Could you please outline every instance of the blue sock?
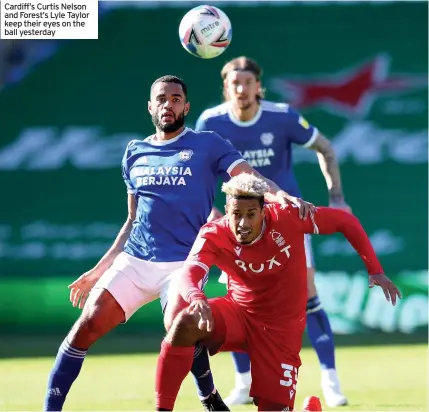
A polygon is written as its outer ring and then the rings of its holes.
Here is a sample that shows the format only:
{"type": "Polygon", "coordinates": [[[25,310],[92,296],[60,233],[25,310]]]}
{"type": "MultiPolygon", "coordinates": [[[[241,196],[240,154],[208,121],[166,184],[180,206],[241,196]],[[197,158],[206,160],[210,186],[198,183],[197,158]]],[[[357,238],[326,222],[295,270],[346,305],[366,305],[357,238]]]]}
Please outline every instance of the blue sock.
{"type": "Polygon", "coordinates": [[[236,352],[232,352],[232,356],[234,361],[236,372],[241,374],[250,372],[250,367],[251,369],[250,362],[250,358],[248,354],[246,353],[236,352]]]}
{"type": "Polygon", "coordinates": [[[307,333],[312,345],[316,352],[322,369],[335,369],[335,351],[333,335],[330,325],[330,323],[326,313],[321,306],[318,296],[315,296],[307,301],[307,333]]]}
{"type": "Polygon", "coordinates": [[[87,351],[82,349],[72,347],[68,342],[66,338],[60,347],[53,367],[49,376],[46,396],[45,398],[44,411],[61,411],[67,395],[73,383],[79,374],[87,351]]]}
{"type": "Polygon", "coordinates": [[[209,359],[207,349],[198,342],[195,346],[194,358],[191,370],[197,387],[197,393],[200,398],[206,398],[215,390],[214,383],[212,373],[210,369],[209,359]]]}

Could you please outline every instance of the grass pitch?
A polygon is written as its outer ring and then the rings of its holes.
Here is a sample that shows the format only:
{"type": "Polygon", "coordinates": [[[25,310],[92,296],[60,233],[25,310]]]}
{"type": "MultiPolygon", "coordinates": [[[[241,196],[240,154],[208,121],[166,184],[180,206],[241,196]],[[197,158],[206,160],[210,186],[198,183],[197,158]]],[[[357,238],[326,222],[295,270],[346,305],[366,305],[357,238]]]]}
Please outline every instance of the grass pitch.
{"type": "MultiPolygon", "coordinates": [[[[349,399],[350,405],[339,410],[379,411],[383,410],[398,411],[428,411],[428,358],[426,345],[411,345],[348,347],[338,347],[337,352],[337,362],[344,392],[349,399]]],[[[156,359],[156,353],[109,355],[90,354],[85,361],[82,371],[70,393],[65,406],[66,411],[90,410],[109,411],[134,410],[154,410],[154,375],[156,359]]],[[[36,411],[42,408],[47,376],[53,363],[54,350],[51,357],[13,357],[0,359],[0,411],[36,411]]],[[[310,347],[302,350],[303,365],[300,372],[296,408],[300,408],[303,398],[311,394],[321,396],[321,391],[319,385],[320,373],[316,355],[310,347]]],[[[231,359],[228,354],[219,354],[211,359],[216,384],[221,394],[226,397],[233,385],[234,373],[231,359]]],[[[182,387],[176,406],[176,410],[203,410],[196,396],[192,379],[189,375],[182,387]]],[[[256,410],[253,405],[232,408],[237,411],[256,410]]]]}

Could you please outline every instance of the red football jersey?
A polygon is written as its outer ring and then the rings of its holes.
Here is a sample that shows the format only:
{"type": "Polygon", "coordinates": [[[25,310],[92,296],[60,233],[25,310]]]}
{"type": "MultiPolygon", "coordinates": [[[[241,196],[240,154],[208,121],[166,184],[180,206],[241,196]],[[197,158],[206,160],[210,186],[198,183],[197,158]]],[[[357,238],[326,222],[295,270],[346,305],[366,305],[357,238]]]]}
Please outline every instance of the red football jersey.
{"type": "Polygon", "coordinates": [[[256,316],[258,320],[271,326],[283,327],[304,321],[307,298],[307,271],[304,244],[304,233],[327,234],[341,231],[363,258],[370,274],[384,273],[367,236],[359,222],[353,215],[340,210],[320,207],[314,215],[315,216],[304,221],[298,217],[298,208],[291,206],[284,207],[277,204],[265,205],[265,218],[264,227],[260,237],[251,244],[245,245],[238,243],[230,229],[227,216],[203,226],[188,258],[189,263],[197,264],[207,272],[211,266],[215,265],[228,274],[228,295],[247,312],[256,316]]]}

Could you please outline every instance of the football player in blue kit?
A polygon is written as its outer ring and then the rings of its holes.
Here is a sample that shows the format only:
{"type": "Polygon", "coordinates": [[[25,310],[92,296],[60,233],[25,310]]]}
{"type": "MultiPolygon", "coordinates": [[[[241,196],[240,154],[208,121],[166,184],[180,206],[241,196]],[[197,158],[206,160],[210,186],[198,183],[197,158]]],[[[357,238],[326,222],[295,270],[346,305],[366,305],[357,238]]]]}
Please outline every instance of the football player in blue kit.
{"type": "MultiPolygon", "coordinates": [[[[197,122],[196,131],[214,131],[232,143],[241,153],[246,161],[263,175],[277,183],[282,189],[296,196],[300,196],[298,184],[294,174],[292,162],[292,152],[294,144],[316,151],[322,172],[325,178],[329,193],[329,206],[351,211],[345,202],[341,182],[339,168],[334,151],[328,139],[286,103],[277,103],[264,100],[264,91],[261,84],[261,69],[255,61],[246,57],[238,57],[227,63],[220,72],[223,82],[224,103],[203,112],[197,122]]],[[[335,353],[333,336],[328,318],[320,303],[314,281],[315,272],[310,237],[306,235],[305,243],[308,273],[307,331],[310,340],[317,353],[322,370],[321,384],[327,406],[333,407],[347,404],[347,400],[341,391],[335,363],[335,353]]],[[[228,405],[250,403],[249,393],[250,383],[250,360],[246,353],[233,353],[236,372],[236,386],[225,401],[228,405]]],[[[214,208],[209,220],[223,215],[214,208]]],[[[228,274],[222,273],[220,281],[226,283],[228,274]]]]}
{"type": "MultiPolygon", "coordinates": [[[[126,322],[139,308],[159,297],[164,311],[171,279],[181,270],[200,229],[206,222],[213,205],[218,176],[225,173],[233,176],[245,172],[260,175],[248,164],[231,144],[214,132],[196,132],[184,126],[185,118],[190,109],[185,82],[174,76],[163,76],[152,84],[148,108],[156,129],[155,134],[143,140],[133,140],[127,145],[122,163],[122,173],[127,189],[128,215],[112,246],[94,267],[69,285],[72,305],[84,309],[61,345],[49,376],[44,411],[61,411],[67,395],[80,371],[88,349],[100,338],[121,323],[126,322]]],[[[206,410],[229,410],[214,387],[211,372],[202,376],[201,370],[210,370],[207,351],[196,346],[193,373],[197,378],[202,403],[206,410]]],[[[284,192],[274,183],[265,178],[270,187],[269,201],[290,202],[300,206],[301,217],[305,219],[314,208],[309,204],[284,192]]]]}

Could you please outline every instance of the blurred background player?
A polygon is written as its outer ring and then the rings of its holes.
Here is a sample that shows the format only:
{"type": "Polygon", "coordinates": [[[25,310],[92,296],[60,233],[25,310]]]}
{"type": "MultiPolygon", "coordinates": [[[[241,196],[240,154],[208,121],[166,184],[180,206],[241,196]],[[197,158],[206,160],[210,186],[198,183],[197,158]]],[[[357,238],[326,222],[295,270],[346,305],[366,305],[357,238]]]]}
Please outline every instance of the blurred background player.
{"type": "MultiPolygon", "coordinates": [[[[264,195],[268,188],[264,181],[250,174],[242,174],[232,178],[222,189],[226,195],[226,216],[202,227],[182,272],[175,279],[177,286],[170,289],[168,312],[173,312],[167,335],[162,344],[156,375],[156,410],[172,410],[182,382],[191,368],[194,344],[198,341],[204,342],[212,355],[220,351],[236,350],[248,352],[252,362],[252,377],[251,394],[259,411],[292,411],[294,407],[303,334],[305,327],[307,295],[307,282],[304,234],[323,234],[342,233],[359,254],[368,271],[370,285],[380,285],[388,301],[395,305],[400,294],[396,287],[383,273],[383,269],[364,230],[356,217],[342,210],[321,207],[307,220],[299,219],[297,208],[290,206],[284,207],[278,204],[264,205],[264,195]],[[229,274],[229,289],[226,296],[208,300],[199,286],[213,264],[229,274]]],[[[322,411],[320,402],[306,405],[304,409],[322,411]]]]}
{"type": "MultiPolygon", "coordinates": [[[[242,56],[232,60],[223,67],[221,73],[225,103],[203,112],[197,122],[196,129],[200,131],[208,130],[216,132],[229,141],[241,152],[244,158],[263,175],[274,181],[284,190],[296,196],[301,194],[293,171],[292,158],[293,143],[316,151],[322,173],[325,178],[329,193],[329,206],[351,211],[349,206],[345,203],[338,164],[330,141],[311,125],[297,112],[284,103],[276,103],[263,100],[264,92],[261,82],[262,69],[253,59],[242,56]]],[[[305,236],[308,281],[307,324],[308,336],[318,356],[322,370],[321,385],[327,406],[333,407],[347,404],[347,400],[341,390],[335,362],[335,351],[333,335],[327,315],[322,307],[318,297],[314,279],[315,269],[310,236],[305,236]]],[[[225,401],[228,405],[250,403],[249,390],[251,382],[249,356],[245,353],[232,353],[236,371],[236,384],[230,395],[225,401]]],[[[222,215],[215,207],[208,221],[222,215]]],[[[219,281],[226,283],[226,274],[223,273],[219,281]]]]}
{"type": "MultiPolygon", "coordinates": [[[[244,172],[256,172],[229,143],[213,132],[203,135],[184,126],[185,118],[191,108],[187,98],[187,87],[182,80],[174,76],[163,76],[152,84],[148,106],[157,133],[143,140],[132,140],[127,146],[122,163],[123,178],[127,187],[128,217],[113,245],[94,268],[84,274],[72,284],[70,298],[74,305],[84,309],[61,345],[49,377],[44,410],[49,411],[61,411],[67,395],[73,383],[79,374],[88,349],[100,338],[121,323],[126,322],[139,308],[160,297],[162,309],[166,306],[167,293],[171,279],[183,265],[201,226],[205,223],[212,207],[218,174],[226,173],[232,176],[244,172]],[[171,225],[166,224],[167,215],[171,225]]],[[[205,410],[228,410],[214,386],[206,351],[196,351],[195,366],[198,385],[206,393],[201,399],[205,410]],[[210,372],[202,376],[201,370],[210,372]]],[[[276,194],[275,199],[283,203],[290,199],[300,204],[300,200],[289,197],[270,181],[271,192],[276,194]]]]}

